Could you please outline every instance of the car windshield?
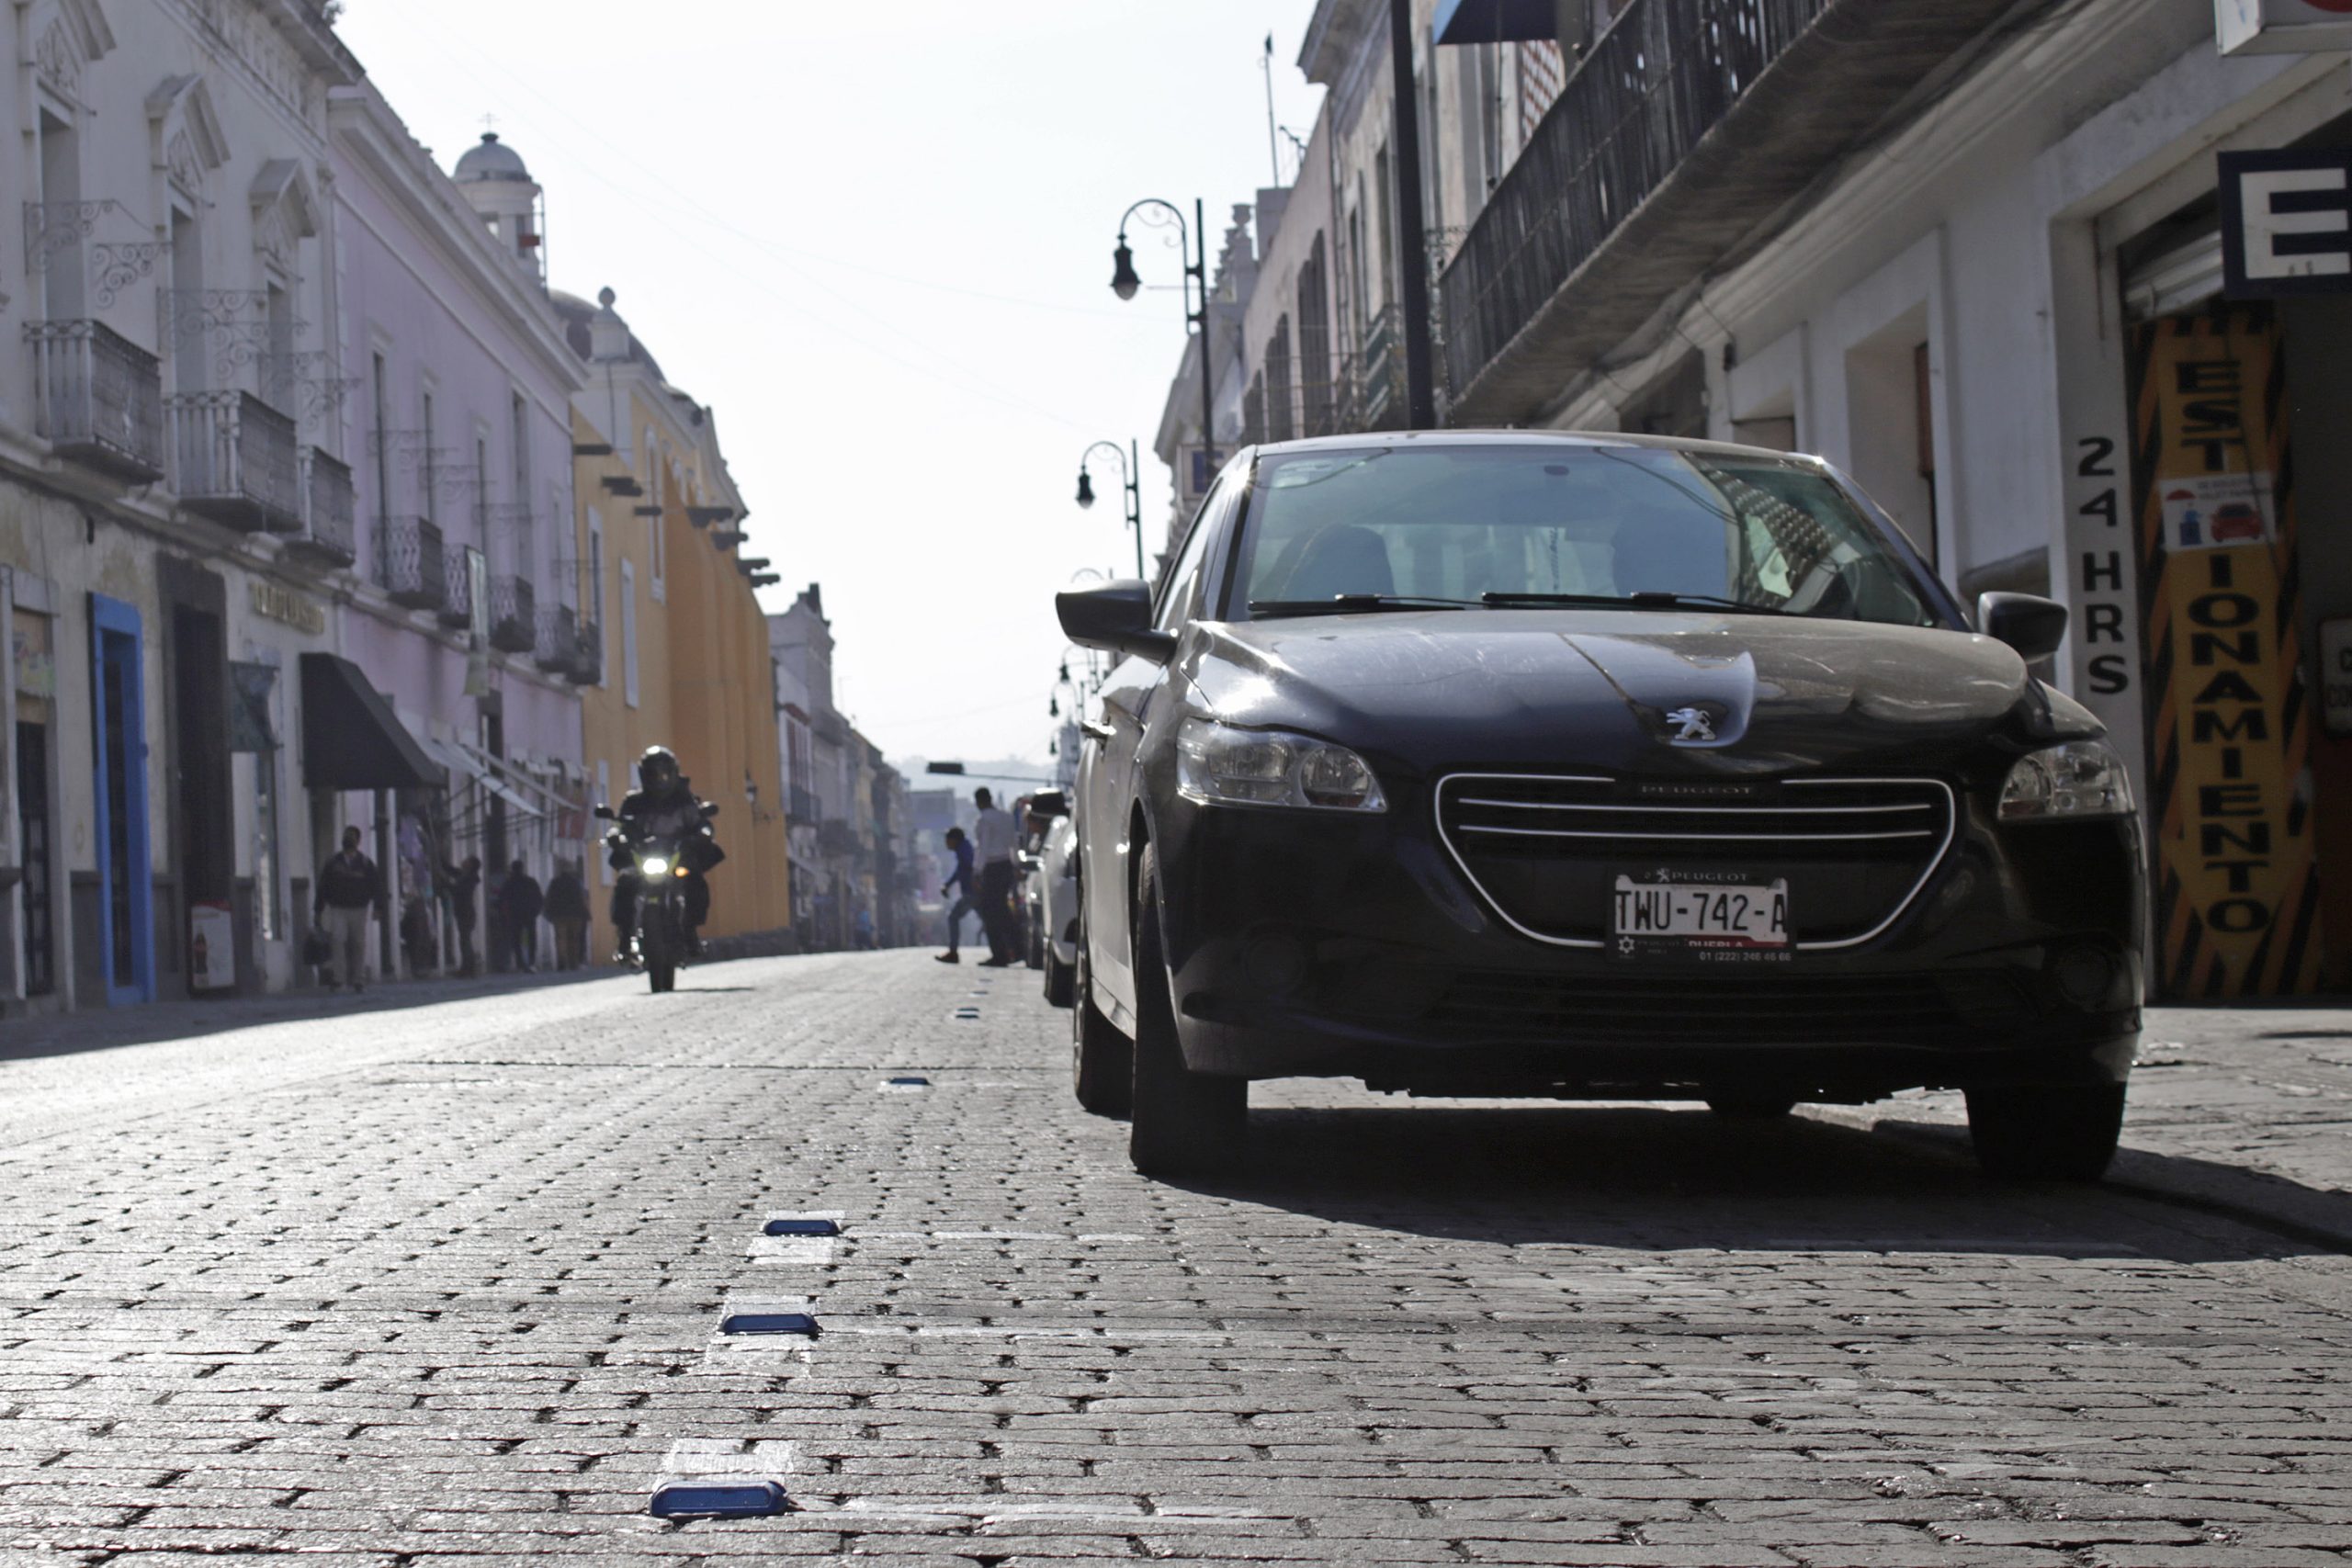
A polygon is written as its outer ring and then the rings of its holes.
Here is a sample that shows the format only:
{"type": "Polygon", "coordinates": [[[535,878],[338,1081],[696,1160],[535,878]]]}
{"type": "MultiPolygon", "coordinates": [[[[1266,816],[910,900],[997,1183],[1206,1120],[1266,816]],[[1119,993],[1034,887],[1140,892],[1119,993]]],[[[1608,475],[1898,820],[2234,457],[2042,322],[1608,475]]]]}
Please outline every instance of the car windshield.
{"type": "Polygon", "coordinates": [[[1563,443],[1423,446],[1267,455],[1257,470],[1240,581],[1252,615],[1263,616],[1396,608],[1582,606],[1640,608],[1702,607],[1919,626],[1943,625],[1942,616],[1906,563],[1831,479],[1809,465],[1765,457],[1563,443]]]}

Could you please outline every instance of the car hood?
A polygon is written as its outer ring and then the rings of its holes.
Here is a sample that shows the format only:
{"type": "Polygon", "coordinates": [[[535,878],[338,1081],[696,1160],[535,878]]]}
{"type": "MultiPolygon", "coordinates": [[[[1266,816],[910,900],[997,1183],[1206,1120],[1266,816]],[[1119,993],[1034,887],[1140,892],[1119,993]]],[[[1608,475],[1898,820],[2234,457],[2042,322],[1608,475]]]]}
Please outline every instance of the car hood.
{"type": "Polygon", "coordinates": [[[1708,613],[1566,610],[1400,613],[1305,617],[1201,626],[1179,662],[1206,712],[1242,727],[1294,727],[1408,762],[1440,766],[1583,764],[1620,769],[1753,773],[1876,760],[1915,765],[2003,731],[2048,724],[2044,690],[2008,647],[1976,634],[1845,621],[1708,613]]]}

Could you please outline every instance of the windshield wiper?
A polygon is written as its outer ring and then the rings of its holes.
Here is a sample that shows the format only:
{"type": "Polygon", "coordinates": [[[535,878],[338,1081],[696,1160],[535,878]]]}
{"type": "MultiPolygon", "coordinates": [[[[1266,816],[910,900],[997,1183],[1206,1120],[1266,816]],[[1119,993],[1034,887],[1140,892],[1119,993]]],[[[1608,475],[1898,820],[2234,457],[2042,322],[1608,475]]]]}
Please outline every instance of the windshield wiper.
{"type": "Polygon", "coordinates": [[[1319,600],[1279,600],[1251,601],[1249,607],[1253,615],[1267,616],[1349,614],[1391,609],[1461,609],[1477,607],[1474,602],[1438,597],[1371,593],[1344,593],[1319,600]]]}
{"type": "Polygon", "coordinates": [[[1573,607],[1659,609],[1706,607],[1762,615],[1785,615],[1791,612],[1750,603],[1713,595],[1682,593],[1661,591],[1642,591],[1623,595],[1489,592],[1480,597],[1485,605],[1499,607],[1573,607]]]}

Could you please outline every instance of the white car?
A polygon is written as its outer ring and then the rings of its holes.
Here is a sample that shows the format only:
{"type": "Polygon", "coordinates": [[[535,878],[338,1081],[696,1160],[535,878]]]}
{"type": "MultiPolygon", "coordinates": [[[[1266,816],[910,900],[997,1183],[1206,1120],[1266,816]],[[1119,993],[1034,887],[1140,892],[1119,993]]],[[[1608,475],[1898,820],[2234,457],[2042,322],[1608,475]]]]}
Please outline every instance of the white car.
{"type": "Polygon", "coordinates": [[[1066,1008],[1073,1005],[1079,913],[1078,841],[1074,817],[1065,816],[1056,820],[1045,838],[1038,870],[1032,876],[1033,907],[1038,913],[1035,929],[1042,937],[1044,995],[1051,1006],[1066,1008]]]}

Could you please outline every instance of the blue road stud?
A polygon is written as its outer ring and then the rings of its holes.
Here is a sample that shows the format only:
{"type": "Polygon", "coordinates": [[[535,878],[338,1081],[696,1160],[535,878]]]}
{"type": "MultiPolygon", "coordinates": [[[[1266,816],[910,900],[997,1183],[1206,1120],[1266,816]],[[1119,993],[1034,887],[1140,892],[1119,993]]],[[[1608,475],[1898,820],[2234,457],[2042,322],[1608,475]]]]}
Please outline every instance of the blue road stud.
{"type": "Polygon", "coordinates": [[[892,1087],[929,1087],[931,1081],[924,1076],[900,1076],[891,1077],[886,1081],[892,1087]]]}
{"type": "Polygon", "coordinates": [[[763,1235],[770,1236],[836,1236],[842,1233],[838,1223],[830,1219],[774,1219],[764,1223],[763,1235]]]}
{"type": "Polygon", "coordinates": [[[813,1337],[820,1332],[814,1315],[794,1313],[748,1313],[729,1315],[721,1322],[720,1332],[724,1335],[794,1335],[813,1337]]]}
{"type": "Polygon", "coordinates": [[[782,1486],[772,1481],[754,1483],[664,1486],[655,1493],[649,1511],[655,1516],[671,1518],[715,1518],[763,1517],[785,1512],[789,1504],[782,1486]]]}

